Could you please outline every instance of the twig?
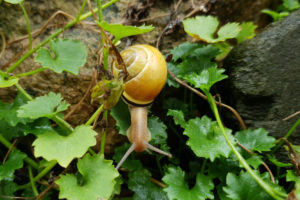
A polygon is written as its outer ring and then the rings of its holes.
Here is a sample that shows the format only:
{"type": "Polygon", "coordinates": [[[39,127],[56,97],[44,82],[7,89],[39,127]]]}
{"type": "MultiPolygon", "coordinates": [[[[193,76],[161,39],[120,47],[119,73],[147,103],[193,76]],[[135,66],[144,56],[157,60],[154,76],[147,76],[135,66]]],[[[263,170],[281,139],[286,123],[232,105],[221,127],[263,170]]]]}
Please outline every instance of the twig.
{"type": "Polygon", "coordinates": [[[6,41],[5,36],[3,32],[0,32],[0,34],[2,41],[2,48],[0,54],[0,58],[1,58],[6,48],[6,41]]]}
{"type": "Polygon", "coordinates": [[[151,177],[150,180],[157,185],[162,188],[165,188],[167,186],[165,184],[151,177]]]}
{"type": "MultiPolygon", "coordinates": [[[[185,82],[176,77],[169,69],[168,72],[172,77],[176,81],[181,85],[187,88],[202,98],[206,100],[207,100],[207,97],[202,93],[196,89],[190,86],[185,82]]],[[[237,111],[233,108],[227,105],[222,103],[216,102],[216,104],[225,108],[226,108],[232,112],[235,116],[239,122],[243,130],[247,129],[245,124],[243,120],[237,111]]]]}
{"type": "MultiPolygon", "coordinates": [[[[294,113],[283,119],[283,121],[286,121],[300,114],[300,111],[298,111],[294,113]]],[[[0,55],[0,57],[1,57],[1,56],[0,55]]]]}
{"type": "Polygon", "coordinates": [[[92,14],[93,19],[96,21],[97,21],[97,17],[94,11],[93,10],[90,0],[87,0],[88,7],[90,11],[92,14]]]}
{"type": "Polygon", "coordinates": [[[192,0],[192,4],[193,10],[186,15],[183,19],[189,18],[190,17],[194,15],[198,12],[202,11],[202,12],[206,13],[208,12],[208,8],[207,10],[206,6],[209,2],[210,4],[210,0],[208,0],[202,1],[200,5],[196,7],[193,0],[192,0]]]}
{"type": "Polygon", "coordinates": [[[155,19],[164,17],[169,16],[170,16],[170,13],[166,13],[168,14],[164,14],[151,17],[139,20],[139,23],[144,23],[142,22],[150,21],[155,19]]]}
{"type": "Polygon", "coordinates": [[[15,139],[8,150],[3,160],[2,164],[4,164],[7,159],[9,155],[13,149],[15,145],[18,140],[19,139],[15,139]]]}
{"type": "MultiPolygon", "coordinates": [[[[262,162],[262,164],[268,172],[270,176],[271,181],[274,183],[275,183],[275,179],[273,174],[269,167],[268,166],[265,162],[262,162]]],[[[244,150],[251,155],[255,155],[255,153],[248,149],[244,146],[238,142],[237,141],[237,145],[243,149],[244,150]]]]}

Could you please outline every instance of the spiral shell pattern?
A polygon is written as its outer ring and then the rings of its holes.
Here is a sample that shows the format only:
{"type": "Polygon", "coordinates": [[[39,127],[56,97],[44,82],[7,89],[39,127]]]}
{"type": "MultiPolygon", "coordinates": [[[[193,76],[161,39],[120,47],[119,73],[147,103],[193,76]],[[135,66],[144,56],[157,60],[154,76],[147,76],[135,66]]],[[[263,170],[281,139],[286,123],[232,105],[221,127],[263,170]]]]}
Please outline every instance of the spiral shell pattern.
{"type": "Polygon", "coordinates": [[[129,76],[125,83],[125,87],[123,95],[128,101],[138,105],[146,105],[152,102],[162,89],[166,81],[167,75],[167,68],[165,60],[162,54],[155,48],[149,45],[142,44],[144,45],[135,45],[128,48],[122,51],[121,55],[127,68],[129,76]]]}

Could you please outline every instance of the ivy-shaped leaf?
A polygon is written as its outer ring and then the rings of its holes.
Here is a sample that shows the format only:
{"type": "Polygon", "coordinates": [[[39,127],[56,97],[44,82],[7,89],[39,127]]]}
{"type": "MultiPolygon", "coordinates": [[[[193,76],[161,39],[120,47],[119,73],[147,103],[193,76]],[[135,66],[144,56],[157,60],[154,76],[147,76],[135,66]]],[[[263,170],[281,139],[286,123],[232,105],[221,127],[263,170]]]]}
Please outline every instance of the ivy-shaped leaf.
{"type": "MultiPolygon", "coordinates": [[[[231,148],[227,144],[222,134],[220,129],[215,121],[211,121],[211,119],[205,116],[201,118],[197,118],[189,120],[187,125],[183,134],[187,135],[189,138],[186,145],[190,146],[193,151],[198,157],[202,157],[210,159],[212,161],[219,157],[228,157],[231,152],[231,148]]],[[[226,130],[229,138],[234,141],[233,137],[231,134],[231,130],[227,129],[226,130]]]]}
{"type": "Polygon", "coordinates": [[[176,62],[179,59],[184,59],[186,58],[197,49],[202,48],[203,48],[203,45],[196,43],[185,42],[176,47],[170,51],[172,55],[172,61],[176,62]]]}
{"type": "MultiPolygon", "coordinates": [[[[227,186],[222,188],[226,193],[228,198],[234,200],[252,200],[256,199],[267,200],[272,200],[273,198],[263,190],[263,188],[259,186],[253,178],[247,172],[241,171],[240,175],[236,175],[232,173],[228,173],[226,180],[227,186]]],[[[262,179],[270,184],[270,179],[267,173],[261,175],[262,179]]],[[[274,184],[272,184],[273,188],[279,190],[280,190],[279,186],[274,184]]]]}
{"type": "Polygon", "coordinates": [[[88,154],[82,159],[78,160],[77,167],[83,179],[83,183],[79,185],[75,175],[71,174],[62,175],[60,179],[56,182],[60,188],[59,198],[63,198],[77,200],[90,200],[109,199],[113,192],[116,183],[115,179],[119,176],[119,174],[112,164],[112,161],[103,159],[103,156],[97,155],[92,156],[88,154]]]}
{"type": "Polygon", "coordinates": [[[176,125],[180,125],[183,128],[187,127],[186,126],[186,122],[184,118],[184,113],[180,110],[175,110],[169,109],[167,113],[167,116],[172,116],[176,125]]]}
{"type": "Polygon", "coordinates": [[[260,152],[265,151],[270,151],[271,148],[275,146],[275,138],[271,136],[268,136],[268,132],[264,129],[262,128],[258,128],[260,129],[251,130],[249,129],[238,132],[235,134],[235,138],[239,141],[239,143],[246,147],[248,149],[252,151],[256,151],[260,152]]]}
{"type": "Polygon", "coordinates": [[[257,25],[254,25],[253,22],[245,22],[240,25],[242,29],[239,33],[236,38],[238,42],[239,43],[240,43],[248,39],[250,39],[255,36],[255,31],[257,27],[257,25]]]}
{"type": "Polygon", "coordinates": [[[37,136],[37,139],[33,143],[34,148],[36,157],[42,157],[49,161],[55,160],[63,167],[67,167],[71,161],[75,158],[79,158],[79,157],[83,156],[90,146],[94,146],[96,144],[96,140],[95,136],[98,134],[90,126],[82,125],[75,128],[73,132],[67,136],[62,136],[54,132],[50,132],[42,134],[37,136]]]}
{"type": "MultiPolygon", "coordinates": [[[[28,101],[27,100],[21,93],[18,93],[13,103],[6,103],[0,102],[0,119],[2,119],[8,123],[8,125],[13,126],[15,126],[20,123],[23,124],[33,121],[32,119],[31,119],[20,117],[17,116],[17,110],[28,101]]],[[[5,129],[0,129],[3,130],[7,130],[5,129]]]]}
{"type": "Polygon", "coordinates": [[[221,27],[218,31],[217,30],[219,26],[219,22],[217,18],[212,16],[198,16],[194,18],[189,18],[183,21],[184,29],[188,34],[197,39],[200,40],[204,41],[208,43],[215,43],[224,41],[231,38],[235,38],[241,30],[241,28],[238,23],[228,23],[221,27]],[[214,36],[216,32],[217,32],[217,37],[214,37],[214,36]]]}
{"type": "Polygon", "coordinates": [[[79,68],[83,66],[86,62],[87,52],[85,46],[84,46],[78,41],[74,41],[66,39],[58,39],[54,40],[50,40],[49,46],[52,51],[51,53],[48,49],[42,48],[37,51],[37,55],[35,59],[35,61],[40,63],[43,67],[48,68],[58,73],[60,73],[64,71],[77,75],[79,71],[79,68]],[[51,55],[53,52],[54,56],[51,55]]]}
{"type": "Polygon", "coordinates": [[[299,178],[294,170],[287,170],[286,177],[286,181],[289,182],[294,181],[292,182],[296,182],[300,179],[299,178]]]}
{"type": "Polygon", "coordinates": [[[56,94],[52,92],[51,92],[47,95],[38,97],[24,105],[19,108],[18,113],[18,117],[25,117],[33,119],[35,119],[43,117],[51,118],[57,114],[58,113],[63,111],[67,109],[69,105],[64,101],[62,101],[62,98],[60,94],[56,94]]]}
{"type": "Polygon", "coordinates": [[[121,24],[110,24],[105,21],[102,21],[100,24],[101,27],[105,30],[111,33],[115,38],[114,40],[117,41],[125,37],[137,35],[152,31],[155,28],[151,25],[149,26],[143,25],[139,27],[133,26],[125,26],[121,24]]]}
{"type": "Polygon", "coordinates": [[[19,151],[12,151],[9,156],[7,161],[4,164],[0,165],[0,182],[3,180],[13,180],[15,170],[23,167],[23,159],[27,157],[26,154],[19,151]]]}
{"type": "Polygon", "coordinates": [[[202,71],[200,74],[193,73],[185,76],[184,79],[191,84],[197,88],[199,88],[204,91],[209,91],[212,86],[216,83],[228,77],[227,75],[221,74],[226,70],[222,69],[218,69],[217,67],[212,67],[202,71]]]}
{"type": "Polygon", "coordinates": [[[119,134],[126,135],[126,132],[130,126],[131,122],[130,119],[130,113],[128,107],[128,105],[121,100],[117,103],[117,105],[112,108],[110,113],[112,117],[116,120],[116,125],[119,131],[119,134]]]}
{"type": "Polygon", "coordinates": [[[211,190],[215,187],[211,178],[202,174],[198,173],[196,177],[196,182],[194,187],[190,189],[188,188],[186,183],[185,182],[185,172],[183,171],[178,167],[177,168],[169,167],[168,171],[164,177],[163,176],[163,180],[167,185],[167,186],[164,190],[167,194],[170,200],[200,200],[211,199],[215,198],[211,190]]]}
{"type": "Polygon", "coordinates": [[[151,134],[151,139],[150,143],[156,145],[161,145],[166,144],[167,136],[167,135],[166,131],[167,127],[158,117],[154,116],[150,116],[148,119],[148,124],[149,130],[151,134]]]}
{"type": "MultiPolygon", "coordinates": [[[[13,195],[14,193],[15,192],[16,192],[18,188],[18,185],[12,181],[1,181],[0,186],[0,197],[1,195],[10,196],[15,196],[13,195]]],[[[6,200],[8,199],[1,198],[1,200],[4,199],[2,200],[6,200]]]]}
{"type": "Polygon", "coordinates": [[[128,188],[135,192],[134,197],[133,195],[133,200],[168,200],[168,199],[165,192],[159,187],[152,182],[151,181],[151,176],[150,172],[145,169],[139,169],[141,170],[134,171],[130,173],[129,174],[128,188]]]}

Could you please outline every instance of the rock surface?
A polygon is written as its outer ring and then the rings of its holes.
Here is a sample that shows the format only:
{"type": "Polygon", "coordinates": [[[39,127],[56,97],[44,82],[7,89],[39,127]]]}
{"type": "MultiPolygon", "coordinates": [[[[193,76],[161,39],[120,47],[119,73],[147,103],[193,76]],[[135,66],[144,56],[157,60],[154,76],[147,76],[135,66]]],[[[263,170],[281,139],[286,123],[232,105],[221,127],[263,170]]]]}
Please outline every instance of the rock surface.
{"type": "MultiPolygon", "coordinates": [[[[231,105],[236,108],[250,128],[255,128],[262,127],[268,130],[274,136],[278,138],[284,136],[298,118],[298,116],[286,121],[281,120],[286,117],[300,110],[300,9],[287,17],[269,26],[261,33],[252,39],[244,42],[232,51],[224,63],[229,79],[226,85],[226,94],[222,95],[230,97],[231,105]]],[[[295,144],[300,144],[300,127],[292,134],[291,141],[295,144]]]]}

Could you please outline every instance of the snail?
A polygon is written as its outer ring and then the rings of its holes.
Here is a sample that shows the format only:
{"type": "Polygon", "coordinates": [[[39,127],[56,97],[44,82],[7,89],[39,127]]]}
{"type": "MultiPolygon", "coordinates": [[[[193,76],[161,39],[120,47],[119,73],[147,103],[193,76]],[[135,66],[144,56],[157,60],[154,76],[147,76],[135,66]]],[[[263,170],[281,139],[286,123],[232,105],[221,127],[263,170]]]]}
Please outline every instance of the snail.
{"type": "MultiPolygon", "coordinates": [[[[133,151],[140,152],[146,150],[151,150],[164,155],[171,157],[171,154],[163,151],[149,144],[151,138],[151,134],[147,126],[148,107],[153,102],[155,98],[160,92],[164,86],[167,76],[167,67],[163,56],[157,49],[149,45],[134,45],[122,51],[121,54],[128,72],[128,76],[125,81],[124,92],[123,90],[122,99],[128,104],[131,117],[131,125],[127,131],[127,137],[132,144],[116,167],[118,169],[124,163],[127,158],[133,151]]],[[[115,62],[113,65],[113,71],[115,77],[121,69],[115,62]]]]}

